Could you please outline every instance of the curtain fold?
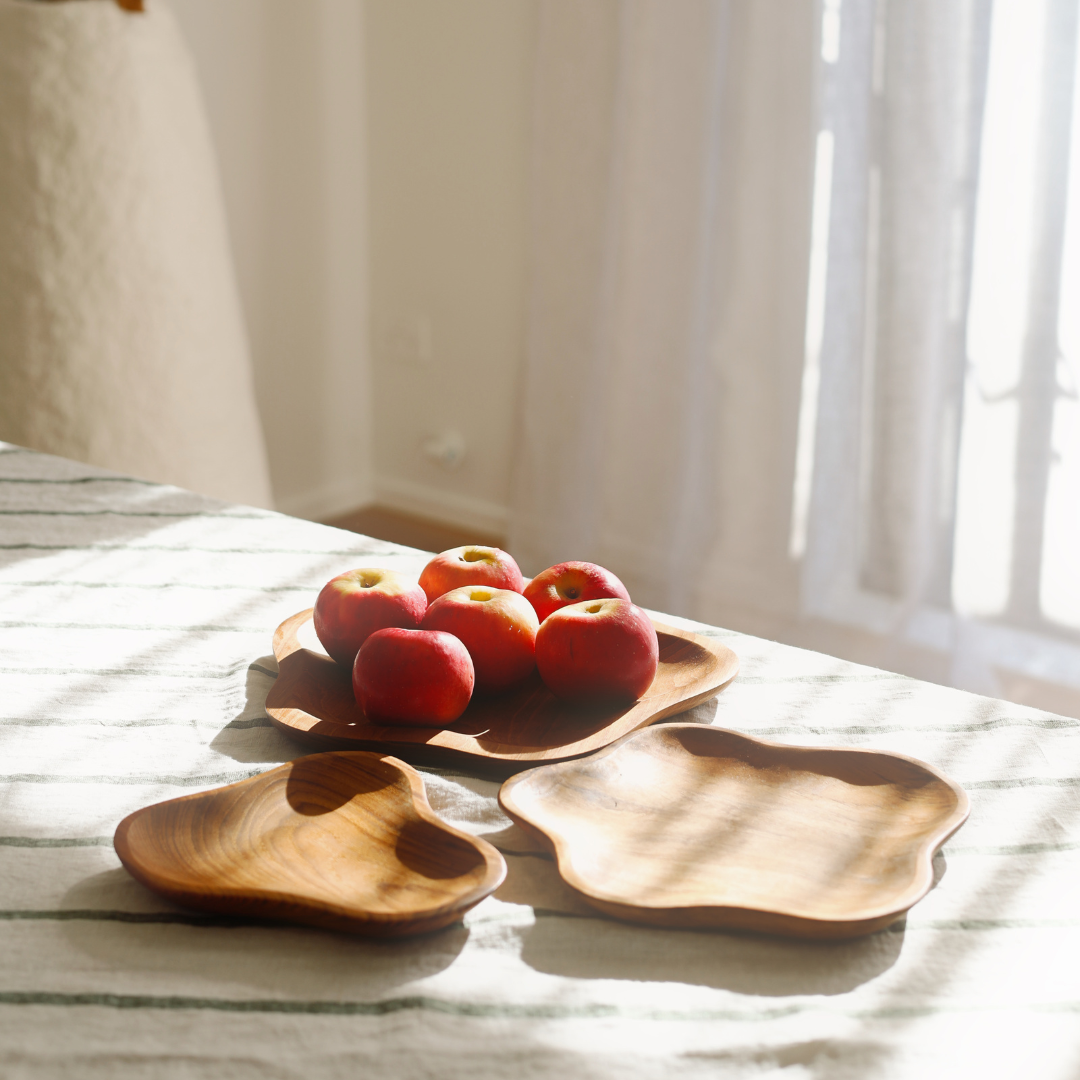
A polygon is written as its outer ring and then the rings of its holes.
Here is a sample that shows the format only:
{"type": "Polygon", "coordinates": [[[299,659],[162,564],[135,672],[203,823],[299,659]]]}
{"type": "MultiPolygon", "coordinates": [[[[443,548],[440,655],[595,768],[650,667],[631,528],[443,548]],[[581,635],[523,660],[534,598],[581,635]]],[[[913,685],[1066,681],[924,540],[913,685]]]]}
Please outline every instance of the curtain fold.
{"type": "Polygon", "coordinates": [[[768,374],[798,375],[791,350],[799,342],[805,288],[803,194],[809,173],[810,103],[803,97],[812,59],[798,57],[794,39],[813,25],[806,11],[794,19],[778,8],[737,10],[724,0],[695,0],[677,5],[632,2],[580,5],[557,0],[542,6],[536,81],[532,289],[511,544],[532,571],[564,558],[589,558],[616,567],[643,602],[683,611],[699,606],[716,571],[735,579],[730,558],[743,558],[763,581],[772,579],[761,544],[781,553],[785,542],[783,475],[790,468],[773,450],[772,437],[797,406],[793,391],[769,387],[768,374]],[[789,113],[780,125],[759,125],[760,114],[780,107],[789,113]],[[761,464],[781,477],[762,484],[761,464]],[[740,169],[732,170],[726,156],[739,156],[740,169]],[[733,103],[733,86],[745,86],[733,103]]]}
{"type": "Polygon", "coordinates": [[[1078,0],[688,0],[675,6],[640,0],[579,6],[554,0],[542,6],[536,84],[532,290],[512,542],[532,571],[564,558],[593,558],[621,574],[639,601],[985,693],[1080,706],[1080,438],[1076,358],[1080,353],[1080,112],[1077,105],[1078,0]]]}
{"type": "Polygon", "coordinates": [[[817,183],[830,183],[828,229],[814,240],[824,252],[826,286],[816,295],[822,326],[819,399],[814,443],[813,490],[803,574],[805,611],[848,622],[895,639],[924,604],[943,611],[950,605],[958,443],[965,358],[964,331],[971,267],[971,235],[985,71],[987,4],[913,2],[903,5],[845,4],[840,49],[835,61],[822,64],[819,142],[828,138],[834,148],[830,179],[818,170],[817,183]]]}

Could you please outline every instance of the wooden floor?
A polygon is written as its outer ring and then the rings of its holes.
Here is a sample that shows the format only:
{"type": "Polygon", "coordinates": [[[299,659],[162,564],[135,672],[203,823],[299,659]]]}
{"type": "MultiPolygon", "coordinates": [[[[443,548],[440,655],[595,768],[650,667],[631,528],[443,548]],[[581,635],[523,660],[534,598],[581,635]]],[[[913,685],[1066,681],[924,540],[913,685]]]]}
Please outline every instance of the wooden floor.
{"type": "Polygon", "coordinates": [[[383,540],[429,551],[436,552],[470,544],[503,547],[505,542],[503,537],[480,531],[463,529],[447,524],[405,514],[384,507],[370,506],[355,510],[347,514],[327,520],[322,523],[383,540]]]}

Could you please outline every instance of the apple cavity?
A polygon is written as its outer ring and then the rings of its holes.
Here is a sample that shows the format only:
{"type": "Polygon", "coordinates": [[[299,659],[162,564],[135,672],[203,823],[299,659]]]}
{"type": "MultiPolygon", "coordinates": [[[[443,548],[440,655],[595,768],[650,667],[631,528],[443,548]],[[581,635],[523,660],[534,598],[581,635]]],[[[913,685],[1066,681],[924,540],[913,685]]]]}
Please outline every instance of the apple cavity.
{"type": "Polygon", "coordinates": [[[533,606],[541,623],[553,612],[574,603],[605,598],[617,598],[630,602],[630,596],[624,585],[613,573],[598,565],[581,561],[569,561],[550,567],[533,578],[523,593],[533,606]]]}
{"type": "Polygon", "coordinates": [[[499,590],[509,590],[520,594],[524,587],[524,580],[518,565],[512,556],[498,548],[470,545],[444,551],[430,560],[420,575],[419,583],[430,603],[451,590],[470,585],[477,585],[499,590]]]}
{"type": "Polygon", "coordinates": [[[389,627],[415,629],[419,626],[427,607],[427,598],[419,585],[402,574],[390,570],[375,568],[361,568],[344,573],[332,579],[321,590],[315,604],[313,618],[316,634],[329,655],[340,664],[351,668],[359,650],[369,636],[376,631],[389,627]]]}
{"type": "Polygon", "coordinates": [[[556,696],[570,701],[611,700],[634,701],[641,697],[653,682],[658,666],[658,640],[654,627],[646,613],[626,599],[608,598],[581,602],[563,607],[549,615],[540,626],[536,640],[536,663],[543,681],[556,696]]]}
{"type": "Polygon", "coordinates": [[[358,651],[353,668],[352,683],[357,703],[371,721],[378,723],[446,727],[463,713],[471,698],[475,680],[473,663],[467,650],[458,638],[446,632],[413,629],[387,628],[372,633],[358,651]]]}
{"type": "Polygon", "coordinates": [[[539,623],[533,608],[520,592],[477,586],[466,586],[446,592],[430,605],[421,625],[424,630],[444,630],[460,639],[471,656],[475,670],[475,686],[478,693],[496,693],[509,689],[526,678],[535,667],[535,643],[539,623]]]}

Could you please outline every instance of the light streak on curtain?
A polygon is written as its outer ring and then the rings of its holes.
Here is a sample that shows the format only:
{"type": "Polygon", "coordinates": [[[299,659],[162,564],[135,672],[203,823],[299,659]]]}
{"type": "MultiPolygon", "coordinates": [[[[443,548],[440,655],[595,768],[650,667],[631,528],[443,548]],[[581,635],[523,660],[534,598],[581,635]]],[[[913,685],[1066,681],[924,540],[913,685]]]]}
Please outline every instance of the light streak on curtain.
{"type": "Polygon", "coordinates": [[[1078,0],[735,0],[668,5],[639,0],[579,6],[554,0],[542,7],[537,80],[533,291],[513,538],[532,567],[576,556],[608,562],[647,603],[987,693],[1025,697],[1024,687],[1053,686],[1080,697],[1080,193],[1075,78],[1078,0]]]}

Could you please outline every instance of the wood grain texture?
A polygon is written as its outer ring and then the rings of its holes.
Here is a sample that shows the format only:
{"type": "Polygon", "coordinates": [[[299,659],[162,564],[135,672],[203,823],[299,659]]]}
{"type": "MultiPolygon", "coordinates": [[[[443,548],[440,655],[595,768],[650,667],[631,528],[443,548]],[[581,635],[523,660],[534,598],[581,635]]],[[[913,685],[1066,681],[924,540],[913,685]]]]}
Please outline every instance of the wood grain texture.
{"type": "Polygon", "coordinates": [[[587,759],[536,768],[505,782],[498,800],[508,815],[553,851],[562,878],[588,903],[613,917],[664,926],[722,927],[815,938],[853,937],[884,928],[924,896],[933,884],[932,859],[937,848],[968,818],[969,802],[962,789],[930,766],[905,756],[869,750],[786,746],[719,728],[673,724],[642,731],[587,759]]]}
{"type": "Polygon", "coordinates": [[[420,933],[449,925],[499,886],[506,874],[505,862],[495,847],[440,822],[428,806],[421,777],[408,764],[384,755],[353,751],[311,755],[236,784],[155,804],[127,816],[116,829],[115,849],[124,866],[143,884],[180,905],[212,912],[294,922],[380,937],[420,933]]]}
{"type": "Polygon", "coordinates": [[[273,638],[280,673],[265,702],[268,715],[279,728],[305,744],[320,749],[351,747],[388,752],[418,763],[464,765],[490,775],[504,777],[538,763],[563,760],[590,753],[635,730],[685,710],[717,694],[738,672],[738,658],[720,643],[689,632],[657,624],[660,649],[659,671],[650,690],[634,705],[574,707],[554,697],[535,674],[523,687],[496,697],[475,696],[463,716],[447,729],[378,725],[369,721],[354,700],[349,672],[326,657],[303,647],[301,639],[312,641],[310,608],[281,623],[273,638]]]}

